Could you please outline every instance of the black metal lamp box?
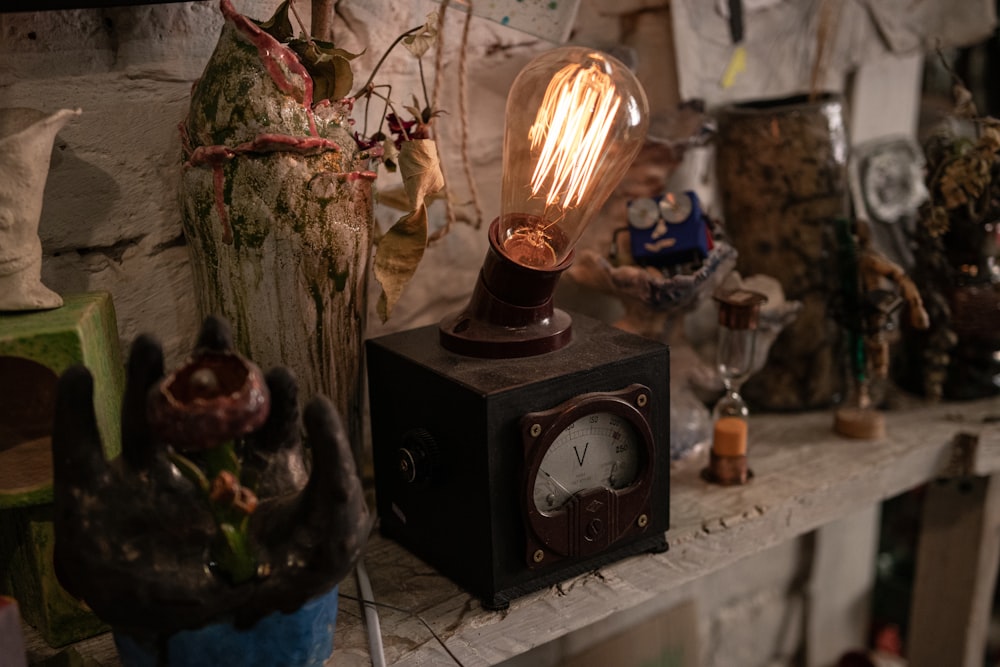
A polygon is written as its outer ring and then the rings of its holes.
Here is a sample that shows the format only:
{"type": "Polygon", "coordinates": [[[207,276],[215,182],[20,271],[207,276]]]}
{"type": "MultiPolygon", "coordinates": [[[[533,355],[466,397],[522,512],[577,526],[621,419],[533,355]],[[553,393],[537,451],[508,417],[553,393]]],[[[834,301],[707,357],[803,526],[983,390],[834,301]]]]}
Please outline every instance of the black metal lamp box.
{"type": "Polygon", "coordinates": [[[573,340],[560,350],[530,357],[497,360],[467,357],[447,351],[439,343],[439,328],[434,325],[367,341],[367,357],[377,505],[382,533],[403,545],[482,600],[490,608],[504,608],[510,599],[630,555],[666,549],[665,533],[669,524],[669,350],[665,345],[614,328],[578,314],[573,319],[573,340]],[[582,472],[588,466],[605,482],[597,489],[571,487],[574,479],[593,479],[582,472]],[[557,456],[568,461],[562,483],[543,470],[557,456]],[[544,505],[562,494],[561,505],[549,512],[544,505]]]}

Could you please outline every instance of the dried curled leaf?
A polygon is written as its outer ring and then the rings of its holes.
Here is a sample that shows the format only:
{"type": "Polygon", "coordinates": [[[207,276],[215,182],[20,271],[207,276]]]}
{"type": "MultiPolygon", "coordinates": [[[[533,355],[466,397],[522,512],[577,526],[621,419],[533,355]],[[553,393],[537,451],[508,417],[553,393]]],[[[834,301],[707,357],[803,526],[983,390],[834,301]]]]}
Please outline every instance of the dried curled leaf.
{"type": "Polygon", "coordinates": [[[402,176],[404,188],[414,209],[418,208],[430,194],[436,193],[444,187],[444,179],[441,169],[435,142],[427,138],[403,142],[398,158],[399,169],[402,176]]]}
{"type": "Polygon", "coordinates": [[[278,42],[283,43],[291,39],[294,35],[294,30],[291,22],[289,18],[289,8],[290,0],[284,0],[277,8],[271,18],[266,21],[260,22],[255,22],[262,30],[275,38],[278,42]]]}
{"type": "Polygon", "coordinates": [[[377,199],[379,206],[384,206],[404,212],[409,212],[412,208],[405,190],[400,186],[391,188],[379,189],[377,193],[377,199]]]}
{"type": "Polygon", "coordinates": [[[362,54],[353,54],[343,49],[337,48],[333,43],[321,40],[309,39],[294,39],[294,29],[289,18],[289,8],[290,0],[285,0],[278,7],[272,17],[266,21],[255,23],[264,31],[281,43],[285,44],[295,52],[313,80],[313,101],[317,102],[326,99],[333,101],[339,100],[349,95],[354,83],[354,77],[350,62],[362,54]]]}
{"type": "Polygon", "coordinates": [[[940,189],[946,208],[952,209],[977,198],[984,192],[991,182],[990,172],[995,161],[995,155],[990,151],[979,148],[966,152],[948,164],[945,168],[940,181],[940,189]]]}
{"type": "Polygon", "coordinates": [[[979,148],[990,153],[995,153],[1000,152],[1000,127],[995,123],[986,123],[982,129],[978,144],[979,148]]]}
{"type": "Polygon", "coordinates": [[[377,304],[377,312],[382,322],[387,321],[405,286],[412,277],[423,256],[427,241],[427,207],[421,204],[417,209],[400,218],[379,241],[374,260],[374,274],[383,290],[377,304]]]}
{"type": "Polygon", "coordinates": [[[313,102],[325,99],[338,100],[349,95],[354,84],[354,77],[350,62],[362,54],[353,54],[343,49],[335,47],[333,43],[320,40],[305,40],[296,39],[287,44],[296,53],[313,80],[313,102]]]}
{"type": "Polygon", "coordinates": [[[950,220],[946,209],[941,206],[933,206],[929,208],[929,213],[925,216],[924,223],[928,233],[932,238],[939,238],[946,234],[950,227],[950,220]]]}
{"type": "Polygon", "coordinates": [[[940,181],[940,192],[944,199],[945,208],[951,209],[956,208],[967,202],[967,197],[963,185],[967,178],[968,171],[963,163],[959,160],[956,160],[946,166],[940,181]]]}
{"type": "Polygon", "coordinates": [[[978,115],[972,93],[962,83],[954,83],[952,91],[954,102],[954,109],[953,113],[958,117],[963,118],[976,118],[978,115]]]}
{"type": "Polygon", "coordinates": [[[435,43],[438,37],[438,29],[439,17],[437,12],[432,12],[427,15],[427,19],[424,25],[419,28],[416,32],[403,38],[402,42],[405,47],[418,58],[422,57],[435,43]]]}
{"type": "Polygon", "coordinates": [[[425,139],[404,142],[400,150],[399,165],[405,191],[412,210],[397,221],[379,241],[374,260],[374,274],[383,289],[376,309],[383,323],[388,319],[404,288],[414,274],[422,258],[427,242],[427,220],[426,199],[444,187],[444,180],[434,141],[425,139]]]}
{"type": "Polygon", "coordinates": [[[382,161],[388,172],[393,173],[396,171],[399,154],[399,149],[397,148],[393,139],[387,138],[382,141],[383,156],[382,161]]]}

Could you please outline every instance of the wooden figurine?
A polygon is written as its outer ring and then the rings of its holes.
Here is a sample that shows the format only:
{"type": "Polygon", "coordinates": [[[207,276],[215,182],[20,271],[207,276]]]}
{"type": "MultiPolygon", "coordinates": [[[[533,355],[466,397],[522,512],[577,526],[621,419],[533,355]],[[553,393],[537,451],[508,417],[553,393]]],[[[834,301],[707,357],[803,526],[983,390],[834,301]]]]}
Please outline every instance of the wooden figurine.
{"type": "Polygon", "coordinates": [[[844,436],[863,439],[878,439],[885,435],[884,416],[874,407],[871,392],[872,380],[886,380],[889,369],[889,351],[894,328],[893,317],[896,311],[905,304],[908,310],[911,327],[925,330],[929,325],[929,318],[916,286],[902,268],[874,249],[868,224],[865,220],[857,220],[853,240],[842,234],[843,239],[848,245],[843,248],[845,291],[845,303],[850,333],[850,343],[856,395],[851,403],[835,410],[834,431],[844,436]]]}

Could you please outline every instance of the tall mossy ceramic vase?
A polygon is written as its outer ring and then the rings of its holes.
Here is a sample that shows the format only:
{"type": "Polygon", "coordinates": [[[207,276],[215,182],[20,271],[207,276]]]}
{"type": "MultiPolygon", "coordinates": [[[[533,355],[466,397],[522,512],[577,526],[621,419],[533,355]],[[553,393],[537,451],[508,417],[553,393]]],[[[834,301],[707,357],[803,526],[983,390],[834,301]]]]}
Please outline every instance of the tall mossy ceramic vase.
{"type": "Polygon", "coordinates": [[[201,314],[221,314],[232,323],[237,348],[266,368],[281,363],[296,372],[304,395],[328,395],[344,417],[353,443],[361,443],[361,354],[366,311],[368,271],[373,239],[373,173],[347,130],[350,103],[313,99],[313,82],[293,51],[260,29],[255,22],[237,13],[228,0],[220,1],[225,23],[217,46],[193,92],[188,116],[181,128],[185,151],[181,198],[184,231],[189,244],[201,314]]]}
{"type": "Polygon", "coordinates": [[[811,101],[805,96],[753,102],[726,107],[718,115],[717,169],[727,234],[738,252],[737,269],[744,275],[765,274],[778,279],[788,299],[803,303],[796,320],[781,333],[763,370],[744,385],[744,395],[755,407],[776,410],[801,410],[828,406],[844,395],[847,377],[843,338],[836,316],[836,300],[841,288],[838,278],[836,220],[848,214],[847,136],[841,99],[827,94],[811,101]]]}

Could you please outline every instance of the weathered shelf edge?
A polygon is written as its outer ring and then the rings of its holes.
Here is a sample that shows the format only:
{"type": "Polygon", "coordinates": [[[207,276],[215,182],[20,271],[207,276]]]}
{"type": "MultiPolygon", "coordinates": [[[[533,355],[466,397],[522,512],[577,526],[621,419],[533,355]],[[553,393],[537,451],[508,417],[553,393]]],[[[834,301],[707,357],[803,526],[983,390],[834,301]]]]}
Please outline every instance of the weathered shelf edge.
{"type": "MultiPolygon", "coordinates": [[[[445,578],[427,572],[431,569],[397,545],[375,536],[368,558],[377,601],[419,612],[467,667],[496,664],[621,612],[648,603],[691,581],[779,543],[919,485],[942,474],[952,461],[952,441],[959,431],[979,435],[979,446],[971,469],[978,476],[1000,472],[1000,398],[974,402],[925,405],[887,415],[888,437],[880,441],[846,440],[831,433],[832,414],[824,412],[753,417],[751,427],[751,464],[757,476],[751,484],[736,488],[711,487],[700,480],[696,462],[672,474],[670,550],[664,554],[637,556],[514,601],[507,613],[487,612],[445,578]],[[378,564],[391,562],[395,567],[383,568],[378,564]]],[[[382,611],[382,628],[387,660],[392,664],[411,666],[455,664],[416,619],[382,611]]],[[[339,638],[333,665],[368,664],[363,624],[358,616],[346,613],[338,627],[339,638]]]]}
{"type": "MultiPolygon", "coordinates": [[[[951,462],[954,436],[961,431],[978,435],[979,441],[971,472],[979,476],[1000,473],[1000,397],[981,401],[920,406],[904,411],[887,413],[888,437],[880,441],[855,441],[839,438],[831,432],[832,416],[828,412],[753,416],[751,427],[751,465],[757,476],[748,486],[725,488],[707,485],[698,478],[700,463],[694,460],[672,474],[670,550],[663,554],[633,557],[512,602],[508,612],[489,612],[447,579],[391,541],[373,535],[366,558],[377,602],[419,613],[432,626],[466,667],[497,664],[626,610],[663,599],[690,582],[776,544],[919,485],[942,474],[951,462]]],[[[380,613],[387,662],[401,666],[456,665],[415,617],[383,608],[380,613]]],[[[326,664],[341,667],[370,664],[364,624],[356,603],[342,598],[334,653],[326,664]]],[[[97,659],[106,667],[118,666],[110,634],[75,644],[81,653],[97,659]]],[[[26,627],[28,649],[51,655],[34,631],[26,627]]],[[[341,585],[342,594],[357,595],[352,576],[341,585]]]]}

